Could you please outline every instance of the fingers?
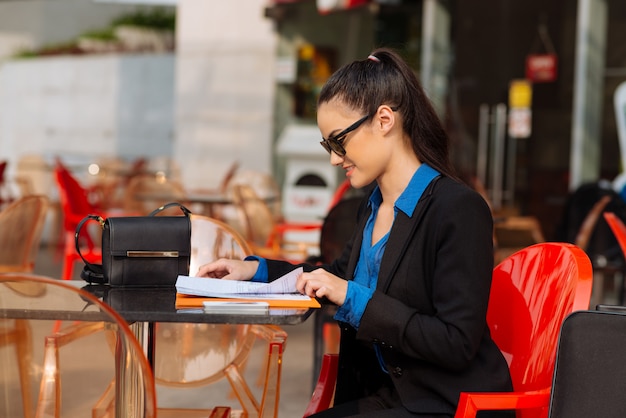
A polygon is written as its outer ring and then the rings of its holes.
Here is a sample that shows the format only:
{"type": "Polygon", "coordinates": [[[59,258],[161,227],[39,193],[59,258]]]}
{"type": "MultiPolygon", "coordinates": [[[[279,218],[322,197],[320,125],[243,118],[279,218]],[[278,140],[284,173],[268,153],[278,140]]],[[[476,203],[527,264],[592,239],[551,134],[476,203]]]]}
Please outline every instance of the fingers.
{"type": "Polygon", "coordinates": [[[333,275],[322,269],[318,269],[309,273],[303,273],[298,279],[296,283],[296,289],[301,293],[311,297],[321,298],[325,297],[329,300],[338,305],[343,304],[347,290],[347,282],[333,275]]]}
{"type": "Polygon", "coordinates": [[[199,277],[208,277],[232,280],[248,280],[252,278],[256,272],[259,263],[256,260],[246,261],[227,259],[219,259],[219,260],[200,266],[196,275],[199,277]]]}
{"type": "Polygon", "coordinates": [[[196,275],[198,277],[203,277],[222,278],[229,273],[228,269],[223,266],[222,259],[217,261],[213,262],[200,266],[196,275]]]}
{"type": "Polygon", "coordinates": [[[299,293],[304,294],[311,297],[315,297],[314,292],[318,289],[314,286],[317,284],[313,282],[314,279],[313,272],[308,273],[304,273],[300,275],[296,282],[296,289],[299,293]]]}

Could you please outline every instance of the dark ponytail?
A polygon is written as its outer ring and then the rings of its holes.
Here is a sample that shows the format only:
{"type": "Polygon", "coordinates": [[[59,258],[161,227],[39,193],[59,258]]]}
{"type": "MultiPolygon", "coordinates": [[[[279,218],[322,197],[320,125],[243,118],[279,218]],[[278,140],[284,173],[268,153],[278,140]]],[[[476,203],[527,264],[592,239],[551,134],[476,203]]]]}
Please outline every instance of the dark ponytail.
{"type": "Polygon", "coordinates": [[[320,92],[318,104],[337,99],[354,109],[373,116],[380,105],[385,104],[395,108],[402,115],[403,129],[411,139],[412,147],[419,160],[429,165],[446,176],[456,178],[449,158],[448,137],[442,124],[412,69],[397,53],[390,49],[381,48],[373,51],[367,59],[353,62],[342,67],[331,76],[320,92]]]}

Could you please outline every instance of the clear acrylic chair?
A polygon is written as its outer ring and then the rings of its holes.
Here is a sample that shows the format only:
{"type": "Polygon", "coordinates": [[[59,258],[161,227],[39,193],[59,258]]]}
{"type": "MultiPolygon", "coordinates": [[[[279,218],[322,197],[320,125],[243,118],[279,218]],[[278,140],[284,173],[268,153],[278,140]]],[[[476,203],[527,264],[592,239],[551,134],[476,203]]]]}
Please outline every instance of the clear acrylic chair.
{"type": "MultiPolygon", "coordinates": [[[[223,325],[158,323],[156,327],[155,374],[159,390],[174,389],[207,390],[207,399],[216,399],[216,405],[159,406],[159,417],[207,417],[216,410],[216,406],[232,408],[232,416],[253,417],[277,417],[283,352],[285,348],[287,334],[280,327],[268,325],[223,325]],[[250,383],[246,371],[249,358],[256,355],[263,356],[262,366],[250,383]]],[[[192,225],[190,274],[194,274],[202,264],[221,258],[243,259],[252,253],[246,241],[228,224],[206,216],[191,214],[192,225]]]]}
{"type": "MultiPolygon", "coordinates": [[[[170,202],[175,201],[185,204],[186,196],[186,192],[182,184],[177,180],[170,179],[160,174],[139,174],[130,179],[124,191],[124,207],[125,211],[146,215],[161,206],[170,202]]],[[[180,212],[175,210],[177,216],[180,212]]],[[[160,215],[170,214],[166,212],[160,215]]]]}
{"type": "Polygon", "coordinates": [[[92,295],[64,281],[25,273],[0,273],[0,315],[13,323],[18,332],[0,333],[0,406],[0,417],[15,417],[108,416],[125,416],[151,418],[156,416],[156,399],[154,381],[150,366],[140,346],[126,322],[110,307],[92,295]],[[70,332],[52,332],[53,326],[60,320],[68,320],[70,332]],[[101,401],[105,393],[114,393],[104,405],[101,401]],[[39,387],[39,395],[33,398],[32,391],[39,387]]]}
{"type": "MultiPolygon", "coordinates": [[[[154,376],[160,394],[170,390],[208,390],[207,399],[215,399],[215,392],[221,390],[215,405],[190,405],[186,403],[184,392],[175,398],[184,401],[168,405],[159,405],[158,411],[159,417],[207,417],[214,413],[218,417],[232,412],[232,416],[268,418],[277,418],[282,361],[287,335],[280,327],[269,325],[217,325],[201,324],[157,323],[155,327],[155,345],[154,376]],[[258,354],[264,357],[263,365],[253,384],[248,383],[244,374],[249,356],[258,354]],[[219,385],[226,381],[226,389],[219,385]],[[261,347],[259,341],[264,343],[261,347]]],[[[192,274],[203,264],[218,258],[243,258],[252,253],[245,240],[227,224],[205,216],[192,214],[191,259],[190,267],[192,274]]],[[[94,332],[99,332],[101,327],[83,327],[79,326],[70,327],[55,334],[56,338],[70,341],[87,337],[94,332]]],[[[110,388],[99,404],[98,410],[109,411],[113,392],[110,388]]]]}
{"type": "Polygon", "coordinates": [[[319,243],[301,240],[290,239],[287,234],[294,233],[307,233],[319,231],[323,222],[289,222],[277,220],[267,202],[257,194],[251,186],[243,184],[232,185],[231,191],[233,195],[233,200],[239,216],[239,221],[242,226],[246,239],[255,254],[266,258],[281,259],[294,262],[302,262],[308,258],[311,252],[318,252],[319,243]]]}
{"type": "Polygon", "coordinates": [[[20,198],[10,204],[0,212],[0,272],[33,272],[36,256],[39,249],[44,224],[48,207],[48,198],[44,196],[34,195],[20,198]]]}

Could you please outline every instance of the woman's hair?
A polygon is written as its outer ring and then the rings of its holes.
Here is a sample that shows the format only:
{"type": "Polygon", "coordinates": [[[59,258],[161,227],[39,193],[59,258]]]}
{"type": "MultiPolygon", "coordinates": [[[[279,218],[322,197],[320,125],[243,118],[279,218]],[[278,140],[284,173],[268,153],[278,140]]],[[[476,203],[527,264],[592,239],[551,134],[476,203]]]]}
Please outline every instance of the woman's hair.
{"type": "Polygon", "coordinates": [[[448,138],[444,128],[412,69],[395,51],[385,48],[380,48],[373,51],[367,59],[353,62],[342,67],[332,75],[323,87],[319,96],[318,105],[336,99],[356,110],[360,110],[363,114],[373,116],[380,105],[385,104],[396,109],[402,115],[403,129],[411,139],[412,147],[420,161],[429,165],[441,173],[450,177],[456,178],[448,154],[448,138]]]}

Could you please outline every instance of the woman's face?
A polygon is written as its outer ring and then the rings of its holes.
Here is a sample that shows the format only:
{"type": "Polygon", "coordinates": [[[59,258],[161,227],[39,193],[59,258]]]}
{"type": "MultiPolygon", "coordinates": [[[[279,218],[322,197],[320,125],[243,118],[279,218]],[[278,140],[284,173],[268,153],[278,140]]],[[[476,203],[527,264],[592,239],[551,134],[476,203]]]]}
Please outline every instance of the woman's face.
{"type": "MultiPolygon", "coordinates": [[[[334,152],[330,152],[330,161],[332,165],[341,166],[344,170],[353,187],[358,188],[366,186],[376,179],[384,172],[387,154],[382,140],[378,137],[372,119],[367,119],[357,128],[350,132],[340,141],[346,153],[343,157],[334,152]]],[[[334,100],[319,105],[317,115],[317,123],[323,138],[332,138],[365,116],[357,111],[351,109],[338,101],[334,100]]]]}

